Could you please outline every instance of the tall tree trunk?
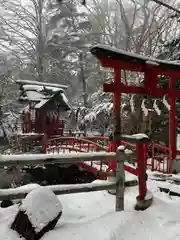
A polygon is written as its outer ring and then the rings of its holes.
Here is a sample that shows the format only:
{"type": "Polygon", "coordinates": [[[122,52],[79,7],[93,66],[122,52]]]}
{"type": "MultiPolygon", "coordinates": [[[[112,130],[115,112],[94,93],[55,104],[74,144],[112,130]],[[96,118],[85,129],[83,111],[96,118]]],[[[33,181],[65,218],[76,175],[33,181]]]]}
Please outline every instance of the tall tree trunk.
{"type": "Polygon", "coordinates": [[[8,144],[9,142],[9,140],[6,132],[4,127],[2,119],[3,115],[3,112],[2,105],[0,105],[0,125],[3,132],[3,136],[4,138],[7,142],[8,144]]]}
{"type": "Polygon", "coordinates": [[[44,73],[43,58],[44,51],[44,47],[43,30],[43,23],[42,19],[43,5],[43,0],[39,0],[39,2],[37,12],[37,17],[38,21],[37,26],[38,33],[37,44],[36,51],[37,49],[37,69],[36,69],[38,77],[38,80],[43,82],[44,81],[43,77],[44,73]]]}
{"type": "Polygon", "coordinates": [[[2,85],[1,87],[0,102],[0,126],[3,132],[3,136],[5,140],[9,143],[9,140],[6,132],[4,127],[2,119],[3,119],[3,101],[5,97],[6,91],[6,89],[7,79],[5,75],[2,75],[1,78],[2,85]]]}
{"type": "Polygon", "coordinates": [[[80,68],[80,81],[82,84],[83,93],[83,97],[84,107],[88,107],[88,100],[87,87],[86,80],[84,74],[83,59],[83,52],[80,52],[79,56],[80,68]]]}

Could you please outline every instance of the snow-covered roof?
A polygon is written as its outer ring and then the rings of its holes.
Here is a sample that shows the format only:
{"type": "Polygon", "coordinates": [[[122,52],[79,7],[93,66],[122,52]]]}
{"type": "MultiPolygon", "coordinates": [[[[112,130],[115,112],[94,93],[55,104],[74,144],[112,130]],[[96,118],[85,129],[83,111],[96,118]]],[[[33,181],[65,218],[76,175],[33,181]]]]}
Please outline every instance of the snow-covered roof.
{"type": "Polygon", "coordinates": [[[130,52],[125,51],[121,49],[114,48],[107,45],[96,45],[98,46],[94,46],[91,50],[91,53],[95,55],[95,56],[99,58],[103,57],[107,57],[108,58],[122,60],[122,61],[136,63],[146,65],[154,65],[154,67],[159,67],[168,70],[176,70],[180,71],[180,62],[176,61],[167,61],[153,58],[153,57],[144,56],[130,52]]]}
{"type": "Polygon", "coordinates": [[[27,91],[23,92],[24,93],[23,96],[20,96],[20,100],[37,101],[41,101],[39,100],[44,99],[45,96],[39,92],[35,90],[33,91],[25,90],[27,91]]]}
{"type": "Polygon", "coordinates": [[[46,83],[42,83],[34,81],[24,80],[17,80],[16,82],[20,87],[20,93],[19,100],[22,102],[36,102],[35,108],[38,109],[42,107],[54,97],[58,97],[57,98],[59,102],[62,106],[64,108],[67,110],[70,109],[69,103],[64,93],[66,86],[57,84],[46,83]]]}
{"type": "Polygon", "coordinates": [[[28,112],[29,112],[29,105],[26,105],[26,106],[20,109],[19,113],[28,112]]]}
{"type": "Polygon", "coordinates": [[[41,108],[44,104],[48,102],[49,99],[46,99],[42,100],[38,103],[35,105],[36,110],[37,109],[41,108]]]}
{"type": "Polygon", "coordinates": [[[55,83],[41,82],[29,80],[16,80],[16,83],[19,85],[34,85],[39,86],[52,87],[56,88],[67,89],[68,87],[67,85],[57,84],[55,83]]]}

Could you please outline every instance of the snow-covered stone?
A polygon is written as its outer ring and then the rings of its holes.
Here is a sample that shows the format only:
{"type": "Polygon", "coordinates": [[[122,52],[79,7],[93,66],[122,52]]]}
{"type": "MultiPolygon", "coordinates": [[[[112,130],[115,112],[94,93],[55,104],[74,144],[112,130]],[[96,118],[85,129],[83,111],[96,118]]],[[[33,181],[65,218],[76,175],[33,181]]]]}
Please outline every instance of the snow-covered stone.
{"type": "Polygon", "coordinates": [[[31,191],[22,202],[20,206],[19,210],[11,226],[11,229],[16,231],[19,235],[23,237],[27,240],[37,240],[41,238],[45,233],[53,229],[61,216],[62,212],[62,206],[57,196],[50,190],[46,188],[40,187],[31,191]]]}
{"type": "Polygon", "coordinates": [[[9,229],[6,230],[7,233],[5,237],[5,238],[2,239],[6,240],[25,240],[25,239],[19,236],[17,232],[9,229]]]}
{"type": "Polygon", "coordinates": [[[59,200],[54,193],[46,188],[37,188],[29,193],[26,198],[22,201],[22,204],[20,208],[23,211],[25,211],[35,230],[37,232],[41,231],[48,223],[58,216],[59,213],[62,212],[62,206],[59,200]]]}

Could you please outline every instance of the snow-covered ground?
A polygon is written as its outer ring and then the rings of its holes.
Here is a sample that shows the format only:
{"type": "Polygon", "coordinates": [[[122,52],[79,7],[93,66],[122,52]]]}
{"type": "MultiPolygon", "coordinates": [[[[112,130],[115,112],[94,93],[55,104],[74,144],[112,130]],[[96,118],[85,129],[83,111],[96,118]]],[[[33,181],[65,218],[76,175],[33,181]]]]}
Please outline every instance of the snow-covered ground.
{"type": "MultiPolygon", "coordinates": [[[[44,236],[41,240],[54,240],[58,239],[65,240],[69,239],[74,240],[121,240],[125,239],[126,240],[147,239],[160,240],[158,239],[169,240],[171,239],[176,240],[180,239],[180,199],[177,197],[171,197],[164,193],[161,193],[158,189],[156,181],[149,180],[148,183],[149,190],[153,191],[154,199],[154,203],[150,208],[142,212],[138,212],[133,209],[138,190],[138,187],[127,188],[125,192],[125,211],[121,212],[115,212],[115,196],[111,195],[104,191],[66,195],[58,196],[63,206],[63,213],[55,229],[44,236]]],[[[17,211],[18,207],[16,205],[5,209],[0,209],[0,234],[2,240],[16,240],[15,235],[12,239],[12,232],[9,231],[7,227],[12,220],[17,211]]]]}

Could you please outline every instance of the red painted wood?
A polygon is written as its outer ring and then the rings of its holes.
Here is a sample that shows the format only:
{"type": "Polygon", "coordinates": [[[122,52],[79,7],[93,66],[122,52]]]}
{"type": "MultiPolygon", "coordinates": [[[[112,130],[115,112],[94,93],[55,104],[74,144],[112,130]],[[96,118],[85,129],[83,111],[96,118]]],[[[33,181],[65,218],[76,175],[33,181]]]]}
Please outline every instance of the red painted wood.
{"type": "MultiPolygon", "coordinates": [[[[119,145],[120,147],[122,141],[115,136],[121,134],[121,129],[118,129],[118,127],[121,128],[121,123],[119,127],[118,124],[119,124],[119,120],[121,112],[121,98],[120,89],[118,89],[114,92],[113,103],[113,107],[114,115],[116,119],[115,121],[114,138],[112,142],[111,143],[111,150],[112,152],[116,152],[119,145]]],[[[121,69],[114,69],[114,84],[117,85],[121,83],[121,69]]],[[[115,160],[110,160],[110,166],[113,171],[116,171],[116,166],[117,164],[115,160]]]]}
{"type": "Polygon", "coordinates": [[[138,169],[133,169],[135,168],[125,165],[124,166],[125,171],[126,171],[134,175],[138,176],[138,169]]]}
{"type": "MultiPolygon", "coordinates": [[[[169,117],[169,146],[171,153],[171,157],[170,161],[168,165],[168,171],[171,172],[172,162],[172,161],[176,156],[176,127],[177,129],[176,122],[176,96],[171,95],[173,96],[169,97],[170,108],[169,117]]],[[[170,77],[169,82],[169,88],[175,90],[176,88],[176,83],[174,78],[172,77],[170,77]]]]}
{"type": "Polygon", "coordinates": [[[153,96],[158,97],[166,95],[171,96],[180,97],[180,91],[168,89],[159,88],[151,89],[151,91],[148,90],[143,87],[136,86],[130,85],[132,86],[127,86],[123,84],[107,83],[106,82],[103,86],[103,90],[106,92],[113,92],[113,93],[121,91],[122,93],[137,94],[145,94],[153,96]]]}
{"type": "MultiPolygon", "coordinates": [[[[130,71],[141,72],[145,72],[147,68],[147,64],[141,64],[126,62],[122,60],[117,60],[109,58],[107,58],[104,56],[105,57],[101,57],[100,61],[102,66],[104,67],[117,69],[121,69],[130,71]]],[[[163,69],[158,66],[154,65],[153,64],[153,69],[157,71],[159,75],[176,76],[176,77],[180,76],[180,70],[175,70],[163,69]]]]}
{"type": "Polygon", "coordinates": [[[51,138],[48,142],[48,145],[58,145],[60,149],[61,145],[71,146],[70,145],[78,144],[82,147],[84,144],[88,144],[89,147],[96,149],[96,151],[105,150],[106,150],[106,147],[105,147],[101,149],[100,145],[98,143],[94,142],[91,140],[86,139],[82,138],[70,137],[60,137],[52,139],[51,138]]]}
{"type": "Polygon", "coordinates": [[[154,171],[155,169],[155,163],[154,165],[155,161],[155,150],[154,152],[155,148],[153,143],[152,145],[152,154],[151,159],[152,163],[151,170],[154,171]]]}
{"type": "Polygon", "coordinates": [[[43,153],[46,153],[47,151],[47,140],[48,142],[47,136],[48,135],[44,134],[43,139],[43,153]]]}
{"type": "Polygon", "coordinates": [[[169,165],[170,167],[172,163],[172,159],[170,147],[163,146],[159,144],[155,143],[153,143],[152,146],[152,157],[150,166],[151,166],[152,171],[158,171],[164,173],[169,173],[169,165]],[[155,151],[155,147],[156,149],[156,154],[155,151]],[[162,160],[163,158],[163,162],[162,160]]]}
{"type": "MultiPolygon", "coordinates": [[[[108,146],[109,152],[115,152],[115,146],[113,141],[109,141],[109,145],[108,146]]],[[[109,162],[109,168],[110,170],[114,170],[116,166],[116,165],[115,161],[110,159],[109,162]]]]}
{"type": "MultiPolygon", "coordinates": [[[[86,139],[81,138],[67,137],[67,142],[63,144],[57,139],[61,140],[61,138],[56,138],[53,140],[52,138],[48,143],[47,153],[61,153],[67,150],[70,152],[88,152],[94,148],[96,152],[99,147],[96,143],[97,142],[93,142],[93,137],[95,141],[104,139],[107,140],[109,139],[107,137],[97,136],[92,136],[90,137],[92,141],[90,141],[86,139]],[[79,143],[82,142],[82,144],[79,143]]],[[[88,171],[92,172],[96,176],[98,172],[98,178],[101,179],[106,179],[108,174],[108,171],[113,170],[114,170],[114,161],[110,160],[109,163],[109,168],[106,173],[102,168],[102,162],[101,160],[100,167],[101,165],[100,170],[95,167],[94,168],[92,163],[91,162],[91,166],[86,164],[87,163],[77,163],[78,166],[80,166],[88,171]]],[[[134,175],[138,176],[138,170],[133,167],[126,165],[124,165],[124,170],[134,175]]],[[[121,144],[131,147],[136,148],[136,145],[123,141],[121,141],[121,144]]],[[[114,146],[111,141],[110,143],[109,141],[109,150],[107,147],[107,151],[113,151],[114,147],[114,146]]]]}
{"type": "Polygon", "coordinates": [[[77,163],[77,167],[78,166],[83,169],[85,169],[85,170],[90,172],[94,174],[94,175],[98,177],[98,179],[102,180],[106,180],[107,178],[107,172],[99,171],[95,168],[84,163],[85,162],[79,162],[81,163],[77,163]]]}
{"type": "Polygon", "coordinates": [[[139,143],[137,145],[137,153],[138,159],[137,157],[138,170],[138,174],[139,190],[139,198],[140,200],[144,200],[144,199],[146,195],[147,189],[145,177],[146,169],[146,163],[145,154],[143,150],[144,150],[144,148],[143,144],[139,143]]]}
{"type": "Polygon", "coordinates": [[[155,90],[157,91],[158,82],[157,81],[158,72],[157,71],[152,65],[147,65],[146,68],[144,75],[144,88],[145,90],[153,95],[153,94],[155,91],[155,90]]]}

